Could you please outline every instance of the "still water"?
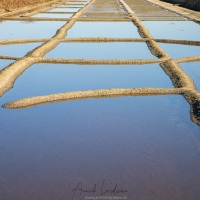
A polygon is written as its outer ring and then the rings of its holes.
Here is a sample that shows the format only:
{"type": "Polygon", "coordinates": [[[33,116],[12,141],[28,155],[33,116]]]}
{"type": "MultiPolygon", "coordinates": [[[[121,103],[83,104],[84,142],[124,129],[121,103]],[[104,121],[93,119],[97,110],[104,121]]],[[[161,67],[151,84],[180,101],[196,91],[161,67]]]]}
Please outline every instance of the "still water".
{"type": "MultiPolygon", "coordinates": [[[[1,120],[0,125],[0,157],[1,161],[0,170],[1,189],[0,198],[6,200],[12,199],[21,200],[39,200],[72,199],[73,191],[81,181],[84,189],[92,189],[96,183],[96,193],[89,196],[100,196],[103,180],[105,189],[114,189],[117,183],[117,188],[128,192],[117,196],[125,196],[129,199],[180,199],[191,199],[198,200],[200,196],[199,186],[200,182],[199,164],[200,144],[199,128],[189,120],[189,106],[181,96],[157,96],[153,97],[126,97],[106,99],[96,99],[58,103],[18,110],[0,109],[1,120]]],[[[1,104],[6,103],[7,95],[0,99],[1,104]]],[[[74,199],[80,199],[80,193],[75,192],[74,199]]],[[[85,199],[86,194],[81,194],[81,199],[85,199]]]]}
{"type": "Polygon", "coordinates": [[[194,62],[196,63],[181,63],[180,65],[185,72],[193,79],[196,87],[199,92],[200,92],[200,63],[198,62],[194,62]]]}
{"type": "Polygon", "coordinates": [[[66,22],[55,22],[29,21],[30,22],[24,21],[2,21],[4,22],[0,23],[0,30],[1,28],[0,35],[0,39],[35,39],[40,38],[38,39],[44,38],[48,38],[54,36],[57,30],[58,29],[62,27],[66,22]],[[36,30],[40,30],[41,31],[36,31],[36,30]]]}
{"type": "Polygon", "coordinates": [[[33,17],[48,18],[69,18],[74,14],[58,14],[44,13],[40,13],[32,16],[33,17]]]}
{"type": "MultiPolygon", "coordinates": [[[[190,120],[190,107],[182,96],[173,95],[165,96],[127,97],[92,99],[54,103],[23,109],[0,109],[0,200],[52,200],[85,199],[85,197],[111,196],[140,200],[178,200],[200,200],[200,186],[200,128],[190,120]],[[80,184],[83,190],[90,191],[95,188],[95,192],[83,193],[75,190],[80,184]],[[117,188],[121,192],[114,195],[105,190],[111,191],[117,188]]],[[[173,88],[171,81],[158,64],[109,66],[105,65],[70,65],[48,64],[37,64],[32,66],[21,75],[15,83],[14,87],[0,98],[0,105],[18,99],[26,97],[71,91],[112,88],[165,87],[173,88]]],[[[140,57],[143,50],[148,58],[154,57],[149,53],[145,44],[136,43],[137,53],[132,48],[132,43],[125,44],[121,43],[103,44],[92,44],[84,43],[80,45],[80,51],[74,56],[77,43],[66,43],[60,45],[46,56],[85,57],[98,58],[115,58],[121,56],[125,58],[140,57]],[[114,54],[105,53],[115,48],[114,54]],[[96,54],[98,47],[102,55],[96,54]],[[88,52],[84,52],[87,47],[88,52]]],[[[68,33],[68,37],[129,37],[136,38],[140,37],[135,26],[131,23],[83,22],[77,22],[68,33]]],[[[39,38],[44,38],[53,36],[58,28],[62,26],[65,22],[11,22],[7,21],[0,24],[0,39],[39,38]]],[[[148,28],[154,37],[162,38],[198,40],[200,32],[198,28],[189,35],[188,30],[197,26],[192,23],[186,28],[181,22],[173,22],[177,25],[163,22],[159,28],[160,32],[156,31],[160,23],[151,24],[148,28]],[[167,26],[174,26],[170,30],[166,32],[167,26]]],[[[199,63],[184,63],[180,66],[194,79],[198,89],[198,69],[199,63]]],[[[11,46],[0,46],[6,54],[6,48],[10,48],[7,53],[21,56],[36,44],[18,45],[19,52],[15,52],[11,46]]],[[[0,70],[14,61],[0,59],[0,70]]],[[[183,56],[187,54],[175,54],[169,48],[171,56],[183,56]]],[[[151,22],[144,22],[148,27],[151,22]]],[[[168,48],[163,43],[163,48],[168,48]]]]}
{"type": "Polygon", "coordinates": [[[133,23],[129,22],[94,22],[96,23],[90,22],[76,22],[72,28],[68,31],[67,36],[67,37],[71,38],[76,37],[100,37],[127,38],[140,38],[139,34],[136,27],[133,23]]]}
{"type": "Polygon", "coordinates": [[[47,11],[50,12],[77,12],[81,9],[79,8],[68,8],[59,7],[55,8],[47,11]]]}
{"type": "Polygon", "coordinates": [[[180,45],[182,44],[167,44],[159,43],[159,46],[168,54],[173,58],[176,59],[174,58],[179,58],[193,56],[199,56],[200,54],[200,46],[180,45]]]}
{"type": "Polygon", "coordinates": [[[1,60],[0,58],[0,70],[4,69],[4,68],[14,62],[15,61],[9,60],[1,60]]]}
{"type": "Polygon", "coordinates": [[[0,54],[9,56],[13,56],[22,57],[24,56],[30,51],[41,45],[43,43],[31,43],[29,44],[18,44],[8,45],[4,45],[0,46],[0,54]]]}
{"type": "Polygon", "coordinates": [[[71,58],[81,58],[100,59],[157,59],[150,52],[148,48],[146,43],[61,43],[54,49],[46,55],[46,57],[71,58]]]}
{"type": "Polygon", "coordinates": [[[167,39],[186,40],[200,40],[200,25],[194,22],[188,21],[151,21],[153,22],[147,21],[142,22],[142,23],[149,31],[154,38],[161,39],[167,39]]]}
{"type": "Polygon", "coordinates": [[[109,66],[103,65],[91,66],[93,65],[70,65],[48,64],[37,64],[39,65],[34,65],[23,73],[16,81],[14,89],[10,90],[4,97],[8,101],[16,100],[16,99],[33,96],[43,95],[70,91],[89,90],[101,89],[116,88],[127,88],[150,87],[156,87],[161,88],[166,87],[173,88],[171,81],[158,64],[140,65],[126,66],[128,65],[119,65],[121,66],[113,65],[109,66]]]}

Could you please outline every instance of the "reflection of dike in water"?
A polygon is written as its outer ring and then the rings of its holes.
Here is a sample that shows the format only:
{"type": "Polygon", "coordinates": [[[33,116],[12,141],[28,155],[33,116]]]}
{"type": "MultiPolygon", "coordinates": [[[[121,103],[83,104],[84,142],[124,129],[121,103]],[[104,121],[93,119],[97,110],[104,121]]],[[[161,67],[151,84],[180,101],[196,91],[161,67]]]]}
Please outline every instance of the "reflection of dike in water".
{"type": "Polygon", "coordinates": [[[3,105],[4,108],[18,109],[27,108],[44,104],[48,104],[52,103],[70,101],[80,100],[101,98],[113,98],[131,96],[145,97],[146,96],[167,95],[174,94],[178,95],[179,94],[184,96],[190,105],[190,112],[191,120],[197,124],[198,125],[200,125],[200,101],[191,98],[190,91],[185,90],[181,88],[168,89],[166,88],[132,88],[122,89],[118,88],[120,89],[111,89],[95,90],[81,91],[73,92],[69,92],[57,94],[53,94],[44,96],[40,96],[32,97],[14,101],[3,105]]]}
{"type": "Polygon", "coordinates": [[[200,126],[200,100],[198,100],[190,96],[188,98],[187,94],[183,94],[183,95],[187,101],[190,105],[190,114],[191,120],[195,123],[200,126]]]}
{"type": "Polygon", "coordinates": [[[190,104],[190,107],[191,111],[190,109],[191,117],[192,121],[196,123],[196,124],[200,126],[200,102],[198,101],[194,101],[194,102],[190,104]]]}
{"type": "MultiPolygon", "coordinates": [[[[168,74],[171,78],[175,87],[176,88],[169,88],[171,89],[163,88],[145,88],[115,89],[95,90],[83,91],[73,92],[69,92],[44,96],[39,96],[27,98],[8,103],[3,105],[4,108],[10,108],[14,109],[19,108],[25,108],[39,105],[44,104],[67,101],[82,100],[92,98],[113,98],[127,96],[147,96],[162,95],[179,94],[184,96],[190,105],[191,109],[190,114],[191,112],[191,118],[196,124],[200,125],[200,116],[199,111],[200,105],[199,101],[197,101],[195,97],[196,95],[196,91],[185,88],[180,85],[183,84],[179,82],[179,77],[174,75],[175,74],[170,74],[170,72],[168,72],[168,74]]],[[[167,72],[165,68],[165,67],[168,68],[166,63],[166,67],[161,64],[161,67],[167,72]]]]}
{"type": "MultiPolygon", "coordinates": [[[[180,94],[185,98],[190,105],[190,114],[191,120],[195,123],[200,126],[200,97],[199,92],[196,91],[196,88],[194,84],[192,79],[180,68],[178,64],[173,61],[170,61],[173,63],[161,63],[160,65],[172,81],[175,88],[182,88],[183,90],[180,94]],[[179,67],[180,70],[178,71],[172,70],[176,67],[179,67]],[[170,68],[171,66],[172,68],[171,70],[170,68]]],[[[187,60],[187,58],[184,59],[187,60]]],[[[189,56],[188,59],[190,58],[189,56]]]]}

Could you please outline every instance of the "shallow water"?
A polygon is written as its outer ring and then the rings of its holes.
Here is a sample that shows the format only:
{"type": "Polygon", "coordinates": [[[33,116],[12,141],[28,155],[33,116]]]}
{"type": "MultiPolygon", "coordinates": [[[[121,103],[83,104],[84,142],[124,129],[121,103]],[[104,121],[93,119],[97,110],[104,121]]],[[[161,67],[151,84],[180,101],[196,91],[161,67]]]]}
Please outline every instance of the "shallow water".
{"type": "MultiPolygon", "coordinates": [[[[117,185],[118,189],[127,191],[127,193],[116,195],[133,199],[171,199],[171,195],[176,199],[199,199],[200,195],[199,184],[200,184],[199,159],[200,132],[198,127],[189,120],[189,106],[181,96],[157,96],[155,97],[127,97],[107,99],[96,99],[52,104],[19,110],[0,109],[1,122],[0,142],[1,162],[0,168],[1,186],[0,198],[6,200],[10,198],[24,200],[39,200],[72,199],[73,191],[81,181],[84,188],[90,190],[96,185],[96,193],[88,196],[100,196],[103,182],[103,190],[112,189],[117,185]]],[[[73,199],[80,199],[80,193],[76,192],[73,199]]],[[[0,103],[5,103],[6,96],[1,98],[0,103]]],[[[89,194],[81,194],[82,200],[89,194]]]]}
{"type": "Polygon", "coordinates": [[[6,60],[0,59],[0,70],[4,69],[6,67],[15,61],[13,60],[6,60]]]}
{"type": "Polygon", "coordinates": [[[74,8],[79,8],[79,9],[84,7],[84,5],[83,4],[79,5],[81,4],[65,4],[67,5],[63,5],[58,8],[71,8],[69,9],[74,8]]]}
{"type": "Polygon", "coordinates": [[[188,21],[147,21],[143,21],[142,23],[149,31],[151,35],[155,38],[159,39],[159,38],[163,39],[167,39],[186,40],[200,40],[200,25],[194,22],[188,21]]]}
{"type": "Polygon", "coordinates": [[[59,14],[45,13],[40,13],[35,15],[31,16],[33,17],[37,17],[46,18],[69,18],[74,14],[59,14]]]}
{"type": "Polygon", "coordinates": [[[49,12],[77,12],[81,9],[79,8],[66,8],[59,7],[46,11],[49,12]]]}
{"type": "Polygon", "coordinates": [[[65,5],[69,5],[73,4],[71,5],[76,4],[86,4],[90,1],[85,2],[81,1],[83,2],[79,1],[74,1],[70,2],[70,1],[65,5]]]}
{"type": "MultiPolygon", "coordinates": [[[[12,98],[13,101],[19,98],[57,93],[70,91],[89,90],[97,89],[118,88],[127,88],[150,87],[156,87],[160,88],[165,87],[173,87],[171,81],[158,64],[140,65],[127,66],[125,65],[115,66],[95,65],[97,66],[83,65],[72,65],[50,64],[37,64],[39,65],[34,65],[23,73],[23,75],[19,77],[15,84],[15,88],[10,91],[6,96],[12,98]]],[[[9,99],[6,101],[10,101],[9,99]]]]}
{"type": "Polygon", "coordinates": [[[57,30],[58,29],[62,27],[66,22],[54,22],[30,21],[29,22],[23,21],[2,21],[4,22],[0,23],[0,30],[1,28],[0,35],[0,39],[22,39],[29,38],[27,39],[40,38],[48,38],[54,36],[57,30]],[[41,31],[36,31],[36,30],[40,30],[41,31]]]}
{"type": "Polygon", "coordinates": [[[68,6],[72,6],[73,7],[74,6],[78,7],[78,6],[82,7],[88,3],[84,2],[72,2],[70,4],[70,2],[65,5],[60,7],[68,6]]]}
{"type": "Polygon", "coordinates": [[[0,54],[5,55],[12,56],[21,57],[25,56],[28,52],[36,48],[36,47],[41,45],[43,43],[31,43],[29,44],[18,44],[8,45],[4,46],[6,45],[1,45],[0,48],[0,54]]]}
{"type": "Polygon", "coordinates": [[[199,56],[200,54],[200,46],[181,45],[179,44],[169,44],[159,43],[159,46],[168,54],[173,58],[179,58],[191,56],[199,56]]]}
{"type": "MultiPolygon", "coordinates": [[[[105,198],[110,196],[114,198],[121,197],[132,200],[200,200],[200,186],[200,128],[190,120],[190,107],[182,96],[174,95],[165,96],[127,97],[82,100],[54,103],[23,109],[4,109],[0,106],[0,200],[66,200],[70,199],[85,200],[87,196],[99,197],[103,192],[105,198]],[[90,191],[96,186],[94,194],[89,192],[85,193],[74,192],[74,198],[72,190],[81,184],[84,190],[90,191]],[[113,195],[106,191],[117,189],[126,192],[113,195]]],[[[16,81],[14,87],[0,98],[0,105],[14,100],[37,95],[43,95],[62,92],[97,89],[114,88],[162,87],[173,88],[171,81],[158,64],[136,65],[97,65],[35,64],[25,71],[16,81]]],[[[46,55],[56,57],[62,56],[74,58],[89,57],[98,59],[105,58],[109,59],[122,57],[127,59],[136,58],[154,58],[150,53],[145,43],[63,43],[46,55]]],[[[102,22],[77,22],[73,28],[69,30],[68,37],[140,37],[135,26],[131,23],[121,22],[112,23],[102,22]]],[[[53,36],[58,29],[67,22],[37,22],[25,24],[18,22],[2,22],[0,26],[0,39],[17,38],[45,38],[53,36]]],[[[196,85],[200,88],[199,79],[199,63],[183,63],[179,65],[195,80],[196,85]]],[[[172,50],[165,45],[166,51],[170,50],[170,56],[181,56],[196,53],[196,47],[184,48],[180,55],[175,46],[172,50]]],[[[17,53],[12,49],[13,45],[2,47],[11,49],[1,51],[21,56],[29,50],[30,44],[17,46],[17,53]]],[[[0,59],[0,70],[14,61],[0,59]]],[[[196,38],[200,36],[198,30],[191,33],[196,38]]],[[[163,29],[158,34],[168,34],[163,29]]],[[[180,34],[178,39],[187,37],[180,34]]]]}
{"type": "Polygon", "coordinates": [[[71,58],[81,58],[102,59],[157,59],[150,52],[148,48],[146,43],[110,43],[106,42],[108,43],[62,43],[60,44],[54,49],[46,55],[46,57],[71,58]]]}
{"type": "Polygon", "coordinates": [[[182,68],[194,81],[196,87],[199,92],[200,92],[200,64],[199,62],[196,62],[192,63],[181,63],[179,64],[182,68]]]}
{"type": "Polygon", "coordinates": [[[76,37],[109,37],[118,38],[116,37],[123,38],[140,38],[139,34],[136,27],[133,23],[129,22],[94,22],[96,23],[90,22],[76,22],[72,28],[68,31],[67,36],[67,37],[71,38],[76,37]]]}

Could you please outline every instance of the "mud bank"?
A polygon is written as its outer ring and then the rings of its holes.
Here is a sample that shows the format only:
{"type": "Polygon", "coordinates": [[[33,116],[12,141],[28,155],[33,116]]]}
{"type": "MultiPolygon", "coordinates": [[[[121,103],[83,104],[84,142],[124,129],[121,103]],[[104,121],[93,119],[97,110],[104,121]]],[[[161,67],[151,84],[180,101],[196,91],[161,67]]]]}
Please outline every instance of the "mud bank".
{"type": "Polygon", "coordinates": [[[157,88],[136,88],[138,89],[132,88],[125,88],[127,89],[120,88],[116,88],[114,89],[93,90],[84,91],[70,92],[69,92],[44,96],[39,96],[27,98],[7,103],[2,106],[5,108],[21,108],[30,107],[35,105],[51,103],[65,101],[79,100],[91,98],[109,98],[113,97],[130,96],[149,96],[154,95],[175,94],[179,94],[185,91],[182,89],[177,89],[157,88]]]}

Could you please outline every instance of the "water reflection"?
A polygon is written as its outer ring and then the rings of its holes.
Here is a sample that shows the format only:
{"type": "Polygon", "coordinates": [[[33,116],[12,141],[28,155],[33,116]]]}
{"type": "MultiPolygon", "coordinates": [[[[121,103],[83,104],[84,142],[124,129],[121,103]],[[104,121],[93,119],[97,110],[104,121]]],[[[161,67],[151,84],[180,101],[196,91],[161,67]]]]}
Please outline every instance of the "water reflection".
{"type": "Polygon", "coordinates": [[[13,89],[7,92],[6,95],[7,102],[22,98],[34,96],[51,94],[70,91],[91,90],[101,89],[118,88],[127,88],[150,87],[156,87],[160,88],[167,87],[173,87],[172,83],[168,77],[160,67],[158,64],[141,65],[131,66],[122,65],[118,66],[106,66],[102,65],[94,66],[71,65],[49,64],[40,64],[38,65],[34,65],[23,73],[23,75],[18,78],[13,89]]]}
{"type": "Polygon", "coordinates": [[[168,39],[187,40],[200,40],[200,25],[194,22],[188,21],[153,21],[151,22],[147,21],[143,21],[142,23],[149,31],[154,38],[168,39]]]}
{"type": "Polygon", "coordinates": [[[68,18],[72,17],[73,14],[59,14],[45,13],[41,13],[34,15],[31,17],[35,17],[48,18],[68,18]]]}
{"type": "Polygon", "coordinates": [[[55,8],[47,11],[50,12],[77,12],[81,9],[79,8],[68,8],[59,7],[55,8]]]}
{"type": "Polygon", "coordinates": [[[199,56],[200,54],[200,46],[180,45],[182,44],[165,44],[159,43],[159,46],[168,54],[173,58],[178,58],[192,56],[199,56]]]}
{"type": "Polygon", "coordinates": [[[90,22],[76,22],[74,26],[68,31],[67,36],[67,37],[71,38],[76,37],[100,37],[127,38],[140,38],[140,36],[136,28],[133,23],[129,22],[94,22],[96,23],[90,22]]]}
{"type": "Polygon", "coordinates": [[[100,59],[150,59],[155,58],[150,52],[148,48],[146,43],[61,43],[54,49],[46,55],[46,57],[63,58],[81,58],[100,59]]]}
{"type": "Polygon", "coordinates": [[[6,67],[15,61],[9,60],[1,60],[0,58],[0,70],[4,69],[6,67]]]}
{"type": "Polygon", "coordinates": [[[195,62],[193,63],[181,63],[180,65],[185,72],[194,80],[195,86],[196,86],[198,91],[200,92],[200,64],[199,62],[195,62]]]}
{"type": "Polygon", "coordinates": [[[21,57],[25,56],[28,52],[32,50],[38,46],[39,46],[43,43],[31,43],[29,44],[18,44],[8,45],[4,45],[0,46],[0,54],[4,55],[13,56],[21,57]]]}
{"type": "MultiPolygon", "coordinates": [[[[189,120],[188,112],[189,106],[181,96],[157,96],[155,97],[126,97],[114,99],[101,99],[77,101],[47,105],[21,110],[13,110],[1,109],[0,113],[1,117],[0,148],[1,163],[0,167],[1,187],[0,198],[6,200],[12,198],[24,200],[46,199],[53,200],[61,198],[67,199],[72,197],[72,191],[78,183],[82,182],[84,188],[89,188],[96,184],[98,192],[104,179],[106,182],[106,187],[113,188],[117,183],[119,188],[128,190],[127,198],[146,199],[147,195],[150,200],[163,198],[168,199],[173,195],[176,199],[183,199],[189,197],[200,196],[199,186],[200,182],[199,165],[199,148],[200,140],[198,127],[189,120]]],[[[4,97],[0,99],[0,103],[4,103],[4,97]]],[[[86,198],[83,194],[82,199],[86,198]]]]}
{"type": "Polygon", "coordinates": [[[0,32],[0,39],[17,39],[32,38],[36,39],[37,38],[49,38],[55,35],[56,31],[63,26],[66,22],[44,22],[38,21],[33,22],[13,21],[4,21],[0,26],[1,31],[0,32]],[[41,31],[36,31],[36,30],[40,30],[41,31]]]}

